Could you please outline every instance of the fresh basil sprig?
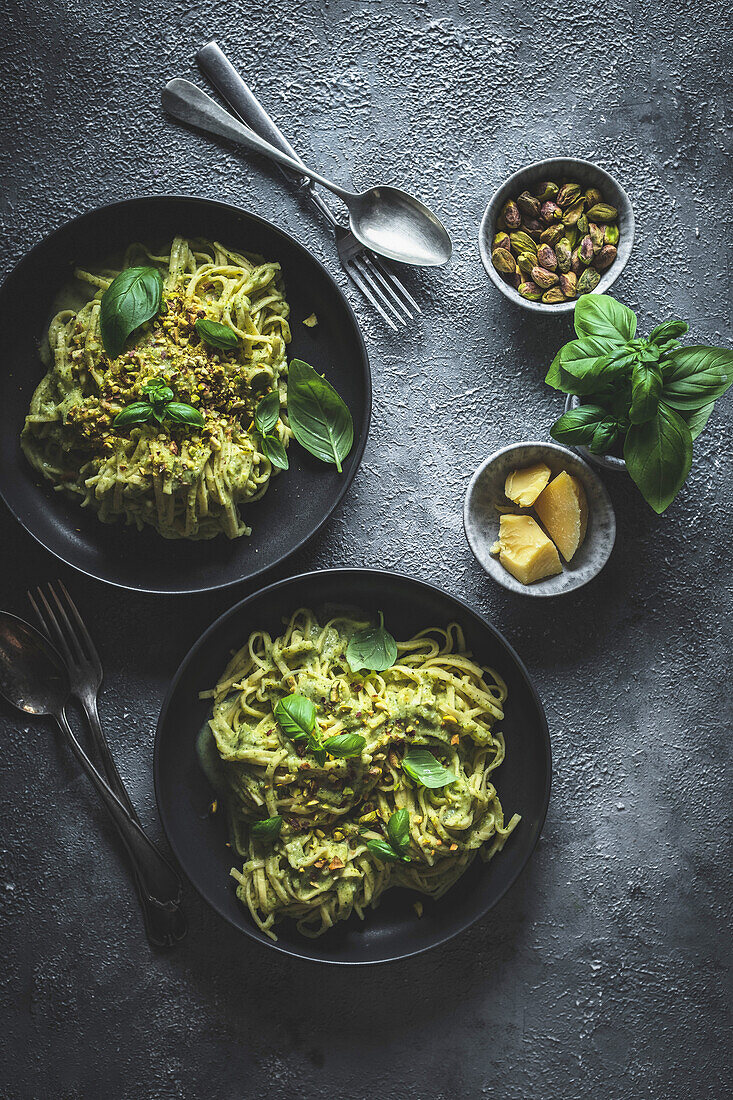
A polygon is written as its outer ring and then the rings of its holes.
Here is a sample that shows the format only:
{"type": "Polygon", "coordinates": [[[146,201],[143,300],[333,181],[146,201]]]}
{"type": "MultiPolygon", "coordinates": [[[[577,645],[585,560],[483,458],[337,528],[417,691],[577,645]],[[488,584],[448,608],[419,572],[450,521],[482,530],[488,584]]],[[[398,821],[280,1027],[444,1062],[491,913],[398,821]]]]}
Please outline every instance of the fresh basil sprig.
{"type": "Polygon", "coordinates": [[[360,756],[366,746],[366,740],[361,734],[340,734],[327,739],[323,746],[328,754],[334,757],[341,758],[348,758],[360,756]]]}
{"type": "Polygon", "coordinates": [[[280,815],[272,817],[255,822],[250,825],[250,835],[258,840],[268,842],[273,842],[280,834],[282,827],[283,819],[280,815]]]}
{"type": "Polygon", "coordinates": [[[413,779],[425,788],[436,789],[449,785],[457,780],[457,776],[439,762],[428,749],[419,747],[411,747],[402,759],[402,769],[413,779]]]}
{"type": "Polygon", "coordinates": [[[163,285],[160,273],[152,267],[138,266],[125,269],[112,282],[102,296],[100,307],[100,327],[102,342],[106,353],[112,359],[119,356],[129,335],[144,323],[157,315],[161,308],[163,285]]]}
{"type": "Polygon", "coordinates": [[[278,391],[272,391],[262,398],[255,409],[254,420],[263,454],[267,457],[273,466],[285,470],[289,468],[287,453],[280,439],[273,433],[280,414],[280,401],[278,391]]]}
{"type": "Polygon", "coordinates": [[[384,671],[392,666],[397,658],[397,644],[394,638],[384,627],[384,621],[383,612],[379,611],[379,626],[370,626],[355,633],[349,640],[346,650],[346,659],[352,671],[357,672],[365,669],[379,672],[384,671]]]}
{"type": "Polygon", "coordinates": [[[194,427],[204,426],[204,418],[201,412],[190,405],[174,400],[174,393],[162,378],[155,378],[148,381],[142,388],[142,401],[131,403],[116,416],[113,422],[114,427],[125,427],[155,421],[161,424],[165,418],[194,427]]]}
{"type": "Polygon", "coordinates": [[[274,710],[274,716],[283,731],[294,743],[305,742],[306,746],[320,765],[324,765],[326,758],[326,753],[319,736],[316,732],[316,711],[314,703],[307,697],[294,693],[277,701],[274,710]]]}
{"type": "Polygon", "coordinates": [[[220,350],[235,350],[239,345],[239,339],[234,331],[224,324],[204,318],[199,318],[195,323],[195,329],[201,339],[208,345],[220,350]]]}
{"type": "Polygon", "coordinates": [[[692,442],[704,428],[716,402],[733,383],[733,350],[702,346],[681,347],[678,338],[688,333],[688,323],[674,319],[656,326],[647,338],[636,337],[636,315],[610,296],[594,294],[581,297],[574,312],[577,338],[563,346],[553,360],[545,380],[553,388],[580,398],[582,404],[562,415],[549,430],[553,438],[562,443],[587,446],[593,453],[602,454],[621,442],[627,470],[652,508],[659,513],[665,511],[684,483],[690,470],[692,442]]]}
{"type": "Polygon", "coordinates": [[[351,413],[333,386],[317,373],[313,367],[301,360],[293,359],[288,368],[287,403],[289,423],[298,442],[308,451],[323,462],[335,464],[338,472],[342,473],[342,465],[352,448],[354,432],[351,413]]]}
{"type": "Polygon", "coordinates": [[[387,824],[387,839],[380,838],[367,840],[366,845],[371,852],[383,861],[392,862],[410,862],[410,857],[406,854],[410,843],[409,820],[409,811],[405,808],[393,812],[387,824]]]}

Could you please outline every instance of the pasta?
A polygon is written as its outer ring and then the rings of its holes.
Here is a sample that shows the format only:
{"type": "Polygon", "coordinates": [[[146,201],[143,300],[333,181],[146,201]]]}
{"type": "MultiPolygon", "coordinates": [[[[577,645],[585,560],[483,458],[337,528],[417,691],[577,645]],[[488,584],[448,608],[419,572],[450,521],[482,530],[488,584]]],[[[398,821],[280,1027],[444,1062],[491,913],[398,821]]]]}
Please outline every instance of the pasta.
{"type": "Polygon", "coordinates": [[[232,848],[244,863],[230,872],[237,882],[237,893],[261,930],[274,939],[276,921],[293,917],[301,934],[317,936],[355,911],[361,918],[390,886],[404,886],[434,898],[444,895],[479,854],[486,861],[500,850],[520,819],[515,813],[507,823],[490,775],[504,760],[504,739],[496,724],[502,720],[508,690],[497,673],[474,662],[458,624],[426,629],[397,646],[397,661],[384,672],[353,673],[345,657],[348,638],[367,625],[364,619],[337,613],[319,620],[310,609],[297,610],[278,639],[256,631],[230,661],[214,691],[213,714],[199,737],[199,757],[225,809],[232,848]],[[361,733],[366,743],[358,758],[316,760],[301,743],[289,740],[273,715],[276,703],[292,692],[315,703],[318,731],[324,740],[343,734],[361,733]],[[456,778],[448,785],[428,790],[402,768],[405,749],[424,745],[456,778]],[[385,836],[385,826],[397,809],[409,811],[409,861],[381,861],[367,845],[385,836]],[[269,842],[253,836],[252,825],[263,819],[283,818],[279,835],[269,842]]]}
{"type": "Polygon", "coordinates": [[[36,389],[20,440],[29,463],[57,489],[95,511],[103,523],[123,520],[142,529],[148,524],[166,538],[207,539],[223,533],[231,539],[251,532],[240,515],[239,506],[263,497],[275,470],[261,449],[251,421],[258,400],[271,389],[279,393],[281,414],[274,432],[285,447],[292,436],[286,417],[286,346],[290,339],[289,316],[279,265],[211,242],[176,237],[168,250],[156,255],[139,243],[127,249],[121,269],[148,264],[164,278],[161,313],[143,325],[115,360],[106,356],[100,334],[100,298],[119,271],[76,271],[76,278],[96,293],[79,310],[64,309],[53,318],[48,333],[52,366],[36,389]],[[204,427],[196,428],[169,420],[115,428],[115,415],[140,398],[152,378],[171,388],[177,401],[190,404],[203,414],[204,427]],[[235,350],[216,350],[200,340],[194,323],[200,318],[226,324],[239,339],[235,350]]]}

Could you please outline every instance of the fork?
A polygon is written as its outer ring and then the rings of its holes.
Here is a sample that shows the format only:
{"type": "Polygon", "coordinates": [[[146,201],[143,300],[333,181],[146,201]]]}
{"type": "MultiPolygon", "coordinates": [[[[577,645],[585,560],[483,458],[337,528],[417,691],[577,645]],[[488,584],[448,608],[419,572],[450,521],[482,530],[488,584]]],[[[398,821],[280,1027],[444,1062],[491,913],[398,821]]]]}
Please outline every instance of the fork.
{"type": "MultiPolygon", "coordinates": [[[[140,826],[140,821],[120,776],[101,726],[98,712],[97,697],[104,673],[97,650],[76,606],[63,583],[59,579],[60,596],[52,584],[47,585],[48,596],[41,587],[37,587],[35,596],[28,590],[28,598],[43,631],[60,652],[69,674],[71,693],[79,702],[86,715],[92,735],[110,786],[132,818],[140,826]]],[[[137,890],[143,911],[146,932],[151,943],[157,946],[171,946],[185,935],[187,928],[185,918],[180,907],[181,883],[169,866],[170,879],[178,884],[178,898],[167,902],[158,901],[147,892],[138,873],[134,854],[121,836],[134,870],[137,890]]],[[[170,892],[161,882],[161,898],[170,892]]]]}
{"type": "MultiPolygon", "coordinates": [[[[415,317],[411,309],[421,314],[420,306],[385,262],[363,246],[342,223],[328,202],[317,192],[313,183],[302,182],[298,187],[299,192],[309,198],[333,228],[339,257],[344,271],[391,328],[396,331],[415,317]]],[[[200,67],[240,119],[262,137],[300,163],[300,158],[215,41],[211,41],[199,50],[196,56],[200,67]]],[[[293,179],[292,175],[284,171],[286,178],[293,179]]]]}

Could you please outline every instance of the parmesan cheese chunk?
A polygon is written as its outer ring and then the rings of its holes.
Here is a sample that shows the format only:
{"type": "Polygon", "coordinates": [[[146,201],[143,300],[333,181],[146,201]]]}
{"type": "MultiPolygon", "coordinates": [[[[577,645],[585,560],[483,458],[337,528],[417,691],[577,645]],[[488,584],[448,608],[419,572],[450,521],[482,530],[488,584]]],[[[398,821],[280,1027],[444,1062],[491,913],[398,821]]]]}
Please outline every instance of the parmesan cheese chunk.
{"type": "Polygon", "coordinates": [[[587,524],[588,510],[585,492],[579,480],[562,470],[545,488],[535,502],[535,509],[542,523],[550,536],[559,549],[566,561],[570,561],[584,540],[587,524]]]}
{"type": "Polygon", "coordinates": [[[518,580],[525,585],[562,572],[562,567],[556,547],[531,516],[521,515],[503,515],[500,519],[499,546],[499,559],[502,565],[518,580]]]}
{"type": "Polygon", "coordinates": [[[530,507],[547,485],[551,475],[550,468],[544,463],[540,462],[531,466],[513,471],[507,476],[505,484],[505,494],[507,498],[522,507],[530,507]]]}

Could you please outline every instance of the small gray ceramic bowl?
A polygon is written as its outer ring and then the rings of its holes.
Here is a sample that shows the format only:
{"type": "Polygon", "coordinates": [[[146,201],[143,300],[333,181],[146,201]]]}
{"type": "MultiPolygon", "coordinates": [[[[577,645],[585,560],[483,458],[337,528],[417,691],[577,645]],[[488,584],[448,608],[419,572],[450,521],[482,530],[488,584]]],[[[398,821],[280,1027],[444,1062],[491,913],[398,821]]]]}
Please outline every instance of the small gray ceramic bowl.
{"type": "Polygon", "coordinates": [[[464,527],[467,539],[473,553],[486,572],[503,587],[526,596],[543,597],[565,594],[584,585],[599,573],[609,558],[614,545],[616,530],[615,514],[607,491],[594,471],[574,452],[555,443],[525,442],[505,447],[492,455],[477,468],[467,490],[464,506],[464,527]],[[489,550],[498,539],[500,515],[497,506],[507,506],[504,488],[506,477],[512,471],[538,462],[545,462],[550,468],[553,478],[563,469],[580,480],[585,490],[588,504],[588,519],[585,539],[570,563],[563,561],[563,572],[526,586],[514,578],[489,550]]]}
{"type": "Polygon", "coordinates": [[[529,301],[521,296],[516,289],[505,282],[492,265],[491,256],[496,221],[504,204],[527,189],[531,190],[542,181],[552,179],[557,182],[576,181],[585,187],[597,187],[602,193],[604,200],[619,210],[618,224],[620,232],[617,258],[608,270],[602,274],[595,293],[606,293],[622,272],[630,256],[634,239],[634,214],[628,195],[618,182],[608,173],[590,162],[574,158],[556,158],[537,162],[514,173],[493,195],[484,213],[479,232],[479,248],[483,264],[491,281],[506,298],[525,309],[544,314],[574,311],[577,299],[555,304],[529,301]]]}
{"type": "MultiPolygon", "coordinates": [[[[585,460],[606,469],[618,472],[626,472],[626,465],[624,459],[613,455],[601,454],[596,455],[583,446],[577,446],[572,449],[577,451],[585,460]]],[[[565,408],[566,413],[572,408],[576,408],[580,405],[580,401],[578,397],[574,395],[568,395],[566,399],[565,408]]]]}

